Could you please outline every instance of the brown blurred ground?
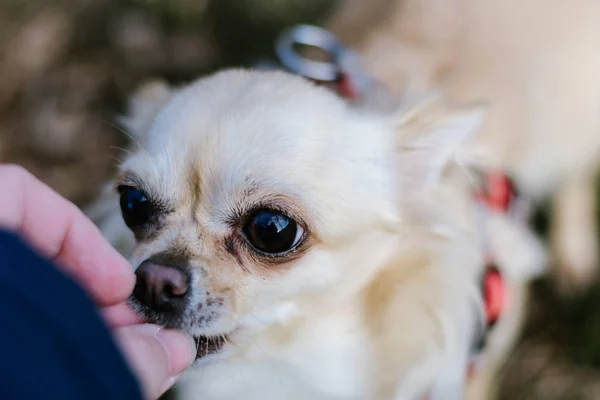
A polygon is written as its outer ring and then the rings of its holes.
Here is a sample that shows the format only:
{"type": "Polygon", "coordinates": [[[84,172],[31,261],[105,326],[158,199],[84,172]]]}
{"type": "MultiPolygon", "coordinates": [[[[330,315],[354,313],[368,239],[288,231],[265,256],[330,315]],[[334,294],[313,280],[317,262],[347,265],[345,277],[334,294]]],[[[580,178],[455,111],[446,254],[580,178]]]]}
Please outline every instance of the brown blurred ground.
{"type": "Polygon", "coordinates": [[[64,195],[81,205],[92,197],[100,184],[110,173],[127,139],[115,124],[117,114],[122,111],[127,93],[146,79],[159,76],[174,82],[185,81],[224,65],[241,65],[263,55],[270,55],[273,36],[286,25],[314,19],[316,15],[324,15],[330,0],[244,1],[166,0],[0,0],[0,146],[0,161],[20,162],[64,195]]]}
{"type": "MultiPolygon", "coordinates": [[[[78,205],[85,205],[96,193],[100,185],[112,172],[129,139],[116,125],[116,116],[123,111],[127,94],[144,80],[158,76],[173,82],[182,82],[224,66],[243,65],[271,55],[273,38],[283,27],[300,22],[319,23],[333,8],[333,0],[0,0],[0,162],[18,162],[78,205]]],[[[566,303],[558,301],[547,281],[534,284],[531,318],[522,341],[506,369],[502,398],[507,400],[530,399],[600,399],[600,311],[600,290],[594,289],[590,295],[566,303]]],[[[360,35],[361,29],[378,15],[374,7],[372,16],[356,16],[347,22],[349,35],[360,35]]]]}

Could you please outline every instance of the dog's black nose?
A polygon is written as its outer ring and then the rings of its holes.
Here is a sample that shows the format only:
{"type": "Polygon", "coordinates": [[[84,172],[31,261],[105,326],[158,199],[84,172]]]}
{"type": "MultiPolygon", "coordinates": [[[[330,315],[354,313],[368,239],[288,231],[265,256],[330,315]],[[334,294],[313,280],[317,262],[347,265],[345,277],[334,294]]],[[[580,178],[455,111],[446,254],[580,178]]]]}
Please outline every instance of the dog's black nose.
{"type": "Polygon", "coordinates": [[[157,264],[147,260],[142,263],[135,272],[137,279],[133,294],[136,299],[141,303],[156,312],[181,313],[185,308],[187,296],[186,296],[189,291],[189,281],[187,275],[181,270],[175,267],[157,264]]]}

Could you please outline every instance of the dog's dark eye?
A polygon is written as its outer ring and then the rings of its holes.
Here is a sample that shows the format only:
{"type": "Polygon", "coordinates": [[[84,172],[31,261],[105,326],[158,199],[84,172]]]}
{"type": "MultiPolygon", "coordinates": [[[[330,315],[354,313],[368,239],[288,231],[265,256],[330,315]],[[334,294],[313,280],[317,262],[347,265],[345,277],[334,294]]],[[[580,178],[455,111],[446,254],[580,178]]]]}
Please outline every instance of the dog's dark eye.
{"type": "Polygon", "coordinates": [[[248,240],[253,247],[262,252],[270,254],[276,254],[283,253],[294,248],[301,241],[304,230],[290,217],[278,211],[266,210],[261,210],[252,215],[247,221],[244,227],[244,232],[248,240]]]}
{"type": "Polygon", "coordinates": [[[154,211],[154,207],[145,194],[140,190],[133,187],[125,186],[119,187],[120,197],[120,205],[123,218],[128,227],[133,228],[143,225],[149,221],[154,211]]]}

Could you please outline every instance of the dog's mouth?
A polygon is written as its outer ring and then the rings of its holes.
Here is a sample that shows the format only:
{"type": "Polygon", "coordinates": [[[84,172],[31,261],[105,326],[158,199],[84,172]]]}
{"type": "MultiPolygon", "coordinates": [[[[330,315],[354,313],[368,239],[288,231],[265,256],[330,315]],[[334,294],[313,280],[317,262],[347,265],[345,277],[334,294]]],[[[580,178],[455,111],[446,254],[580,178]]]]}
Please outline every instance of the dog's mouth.
{"type": "MultiPolygon", "coordinates": [[[[164,313],[158,313],[141,303],[133,296],[129,298],[129,303],[132,307],[140,316],[142,321],[159,325],[169,329],[180,329],[184,331],[189,331],[190,329],[184,321],[182,322],[181,318],[171,316],[164,313]]],[[[230,332],[214,335],[207,335],[193,336],[197,349],[196,356],[196,360],[221,352],[226,344],[229,342],[229,336],[234,332],[230,332]]]]}
{"type": "Polygon", "coordinates": [[[195,342],[197,347],[196,360],[203,358],[210,355],[215,354],[221,351],[227,342],[227,335],[220,335],[218,336],[204,336],[194,337],[195,342]]]}

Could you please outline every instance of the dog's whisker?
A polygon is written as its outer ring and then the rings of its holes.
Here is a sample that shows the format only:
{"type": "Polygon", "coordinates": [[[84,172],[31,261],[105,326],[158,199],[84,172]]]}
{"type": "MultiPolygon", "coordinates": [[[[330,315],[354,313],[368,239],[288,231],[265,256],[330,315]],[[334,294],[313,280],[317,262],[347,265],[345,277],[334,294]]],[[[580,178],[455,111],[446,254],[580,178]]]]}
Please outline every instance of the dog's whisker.
{"type": "Polygon", "coordinates": [[[110,146],[111,149],[119,150],[120,151],[124,153],[125,153],[130,156],[134,155],[134,153],[128,149],[122,147],[116,146],[110,146]]]}
{"type": "Polygon", "coordinates": [[[135,144],[142,150],[147,153],[149,154],[149,153],[146,149],[135,137],[120,126],[108,120],[104,119],[103,122],[116,129],[121,133],[123,134],[135,144]]]}

